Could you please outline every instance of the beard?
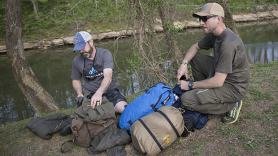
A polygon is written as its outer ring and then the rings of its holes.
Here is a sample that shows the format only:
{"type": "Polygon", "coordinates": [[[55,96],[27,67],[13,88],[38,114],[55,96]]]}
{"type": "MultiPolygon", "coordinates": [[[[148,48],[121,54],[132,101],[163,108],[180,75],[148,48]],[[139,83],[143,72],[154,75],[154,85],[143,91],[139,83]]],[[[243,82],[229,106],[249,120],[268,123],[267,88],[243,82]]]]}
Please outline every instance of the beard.
{"type": "Polygon", "coordinates": [[[212,28],[206,27],[204,27],[202,28],[205,34],[214,33],[216,29],[216,27],[212,28]]]}

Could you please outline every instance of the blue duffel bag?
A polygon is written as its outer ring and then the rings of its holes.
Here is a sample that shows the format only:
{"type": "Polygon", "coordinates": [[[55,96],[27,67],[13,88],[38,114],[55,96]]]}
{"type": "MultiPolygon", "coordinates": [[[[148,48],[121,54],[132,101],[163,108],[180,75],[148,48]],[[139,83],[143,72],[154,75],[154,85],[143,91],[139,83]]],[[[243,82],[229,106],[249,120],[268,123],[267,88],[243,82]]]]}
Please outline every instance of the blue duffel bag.
{"type": "Polygon", "coordinates": [[[172,88],[163,83],[157,83],[157,84],[151,87],[131,102],[130,102],[122,113],[119,120],[119,127],[128,131],[133,123],[144,116],[145,116],[159,109],[160,107],[165,106],[169,106],[173,104],[176,100],[177,96],[173,93],[172,88]]]}

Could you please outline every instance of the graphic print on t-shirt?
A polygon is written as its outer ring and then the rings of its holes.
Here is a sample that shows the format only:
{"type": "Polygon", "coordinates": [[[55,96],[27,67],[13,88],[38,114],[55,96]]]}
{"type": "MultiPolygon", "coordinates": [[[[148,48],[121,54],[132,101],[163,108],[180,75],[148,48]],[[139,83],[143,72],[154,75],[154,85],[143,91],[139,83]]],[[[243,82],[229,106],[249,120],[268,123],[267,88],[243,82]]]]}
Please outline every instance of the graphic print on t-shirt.
{"type": "Polygon", "coordinates": [[[87,79],[94,79],[94,78],[103,76],[103,72],[102,71],[98,71],[94,66],[93,64],[88,64],[88,67],[84,68],[84,77],[87,79]]]}

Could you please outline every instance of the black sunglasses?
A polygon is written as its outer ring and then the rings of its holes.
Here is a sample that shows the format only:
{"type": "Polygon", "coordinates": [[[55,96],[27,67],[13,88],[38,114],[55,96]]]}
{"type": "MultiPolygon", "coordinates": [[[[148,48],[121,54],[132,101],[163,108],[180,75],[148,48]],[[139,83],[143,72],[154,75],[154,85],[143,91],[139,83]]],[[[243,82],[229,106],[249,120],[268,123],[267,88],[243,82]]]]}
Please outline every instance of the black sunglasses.
{"type": "Polygon", "coordinates": [[[215,16],[200,16],[199,19],[199,21],[203,21],[204,23],[209,19],[213,17],[217,17],[215,16]]]}

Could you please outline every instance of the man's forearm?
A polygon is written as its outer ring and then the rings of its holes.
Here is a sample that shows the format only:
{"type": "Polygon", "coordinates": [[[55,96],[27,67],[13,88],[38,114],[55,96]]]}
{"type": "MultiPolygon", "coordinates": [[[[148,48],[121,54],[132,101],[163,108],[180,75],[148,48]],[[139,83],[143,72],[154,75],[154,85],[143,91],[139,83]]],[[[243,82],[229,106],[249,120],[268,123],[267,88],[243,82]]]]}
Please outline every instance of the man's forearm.
{"type": "Polygon", "coordinates": [[[193,88],[207,89],[212,88],[216,88],[221,87],[225,84],[224,83],[227,76],[227,74],[226,73],[222,73],[217,72],[214,76],[208,79],[203,80],[199,81],[193,83],[193,88]]]}
{"type": "Polygon", "coordinates": [[[80,80],[72,80],[72,85],[78,97],[79,96],[83,96],[81,82],[80,80]]]}
{"type": "Polygon", "coordinates": [[[107,90],[112,80],[112,77],[104,77],[99,88],[98,87],[97,92],[100,92],[102,94],[107,90]]]}
{"type": "Polygon", "coordinates": [[[105,92],[108,88],[112,80],[113,72],[113,70],[109,68],[107,68],[103,70],[103,75],[104,77],[101,83],[99,88],[98,88],[96,92],[100,94],[106,93],[105,92]]]}
{"type": "Polygon", "coordinates": [[[193,88],[205,89],[214,88],[221,87],[221,85],[217,82],[211,78],[203,80],[200,81],[197,81],[193,83],[193,88]]]}
{"type": "Polygon", "coordinates": [[[183,60],[183,64],[185,65],[186,64],[195,56],[199,49],[198,44],[199,43],[196,43],[192,45],[188,50],[185,55],[184,59],[183,60]]]}

